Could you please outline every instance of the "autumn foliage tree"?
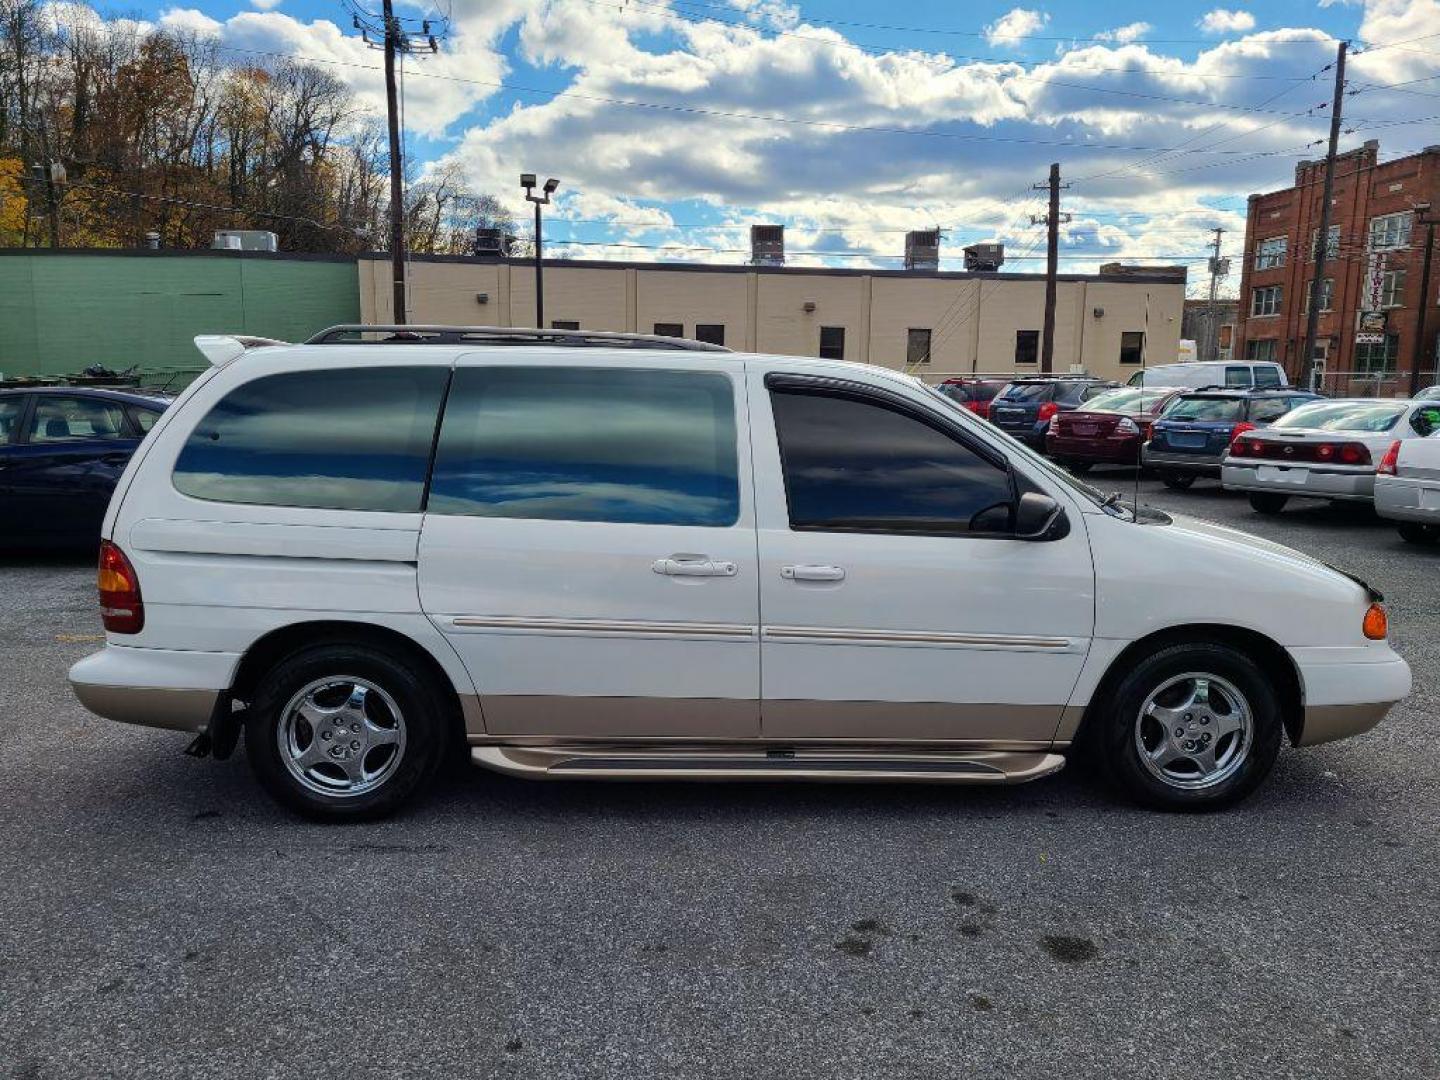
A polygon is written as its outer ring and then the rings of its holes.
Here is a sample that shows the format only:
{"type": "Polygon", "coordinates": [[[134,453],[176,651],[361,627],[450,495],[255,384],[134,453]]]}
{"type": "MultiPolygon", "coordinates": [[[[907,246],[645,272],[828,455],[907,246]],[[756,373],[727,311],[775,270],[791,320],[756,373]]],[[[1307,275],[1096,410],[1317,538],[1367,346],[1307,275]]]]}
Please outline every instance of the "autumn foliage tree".
{"type": "MultiPolygon", "coordinates": [[[[216,229],[269,229],[285,251],[350,253],[381,248],[389,236],[384,132],[356,109],[351,88],[323,68],[285,59],[261,64],[230,62],[213,37],[139,27],[127,21],[60,23],[55,8],[33,0],[0,0],[0,246],[136,247],[152,232],[163,247],[208,247],[216,229]]],[[[470,253],[477,226],[512,227],[495,199],[466,193],[454,168],[411,178],[405,211],[408,244],[415,253],[470,253]]]]}

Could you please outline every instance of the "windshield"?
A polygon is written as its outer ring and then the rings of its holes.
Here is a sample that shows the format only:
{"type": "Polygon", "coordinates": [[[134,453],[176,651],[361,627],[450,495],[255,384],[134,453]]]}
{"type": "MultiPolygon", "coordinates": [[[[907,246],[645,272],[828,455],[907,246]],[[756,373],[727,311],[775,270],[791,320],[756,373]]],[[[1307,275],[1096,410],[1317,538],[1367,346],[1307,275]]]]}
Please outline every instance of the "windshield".
{"type": "Polygon", "coordinates": [[[1409,405],[1403,402],[1365,401],[1339,401],[1303,405],[1280,418],[1271,426],[1275,429],[1296,429],[1375,433],[1389,431],[1409,405]]]}
{"type": "MultiPolygon", "coordinates": [[[[1116,505],[1097,489],[1079,480],[1058,466],[1033,451],[1023,443],[996,428],[989,428],[990,432],[1001,436],[1007,442],[1006,451],[1012,456],[1023,457],[1028,465],[1042,471],[1049,477],[1099,507],[1128,518],[1134,518],[1128,508],[1116,505]]],[[[968,419],[973,420],[974,416],[954,401],[932,387],[924,386],[925,390],[949,409],[966,414],[968,419]]]]}
{"type": "Polygon", "coordinates": [[[1084,405],[1083,411],[1095,411],[1125,413],[1130,414],[1148,412],[1172,392],[1166,389],[1141,389],[1133,387],[1125,387],[1119,389],[1109,390],[1097,395],[1084,405]]]}
{"type": "Polygon", "coordinates": [[[1216,397],[1182,397],[1169,407],[1164,414],[1165,420],[1186,420],[1204,422],[1235,422],[1240,420],[1244,402],[1238,398],[1216,397]]]}

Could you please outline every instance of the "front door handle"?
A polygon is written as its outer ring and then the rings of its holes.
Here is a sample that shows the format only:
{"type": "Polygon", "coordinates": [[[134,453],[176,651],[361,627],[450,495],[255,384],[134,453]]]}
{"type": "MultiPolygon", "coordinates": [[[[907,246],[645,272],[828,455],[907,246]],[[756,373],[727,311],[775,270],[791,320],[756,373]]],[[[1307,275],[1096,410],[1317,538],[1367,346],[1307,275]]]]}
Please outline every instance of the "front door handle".
{"type": "Polygon", "coordinates": [[[787,565],[782,567],[780,572],[782,577],[788,580],[834,582],[845,580],[845,570],[841,567],[830,565],[787,565]]]}
{"type": "Polygon", "coordinates": [[[667,576],[684,577],[735,577],[739,570],[735,562],[716,560],[704,555],[675,554],[670,556],[658,559],[652,565],[652,569],[655,573],[667,576]]]}

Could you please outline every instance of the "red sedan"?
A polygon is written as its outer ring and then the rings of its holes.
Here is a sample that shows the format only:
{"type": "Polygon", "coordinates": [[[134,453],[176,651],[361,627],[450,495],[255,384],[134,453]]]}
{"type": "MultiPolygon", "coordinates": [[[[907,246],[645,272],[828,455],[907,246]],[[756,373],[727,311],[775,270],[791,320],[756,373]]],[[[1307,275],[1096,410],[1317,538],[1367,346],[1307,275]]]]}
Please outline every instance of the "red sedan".
{"type": "Polygon", "coordinates": [[[1183,389],[1175,387],[1140,388],[1126,386],[1098,395],[1074,411],[1058,413],[1053,417],[1046,434],[1046,450],[1048,455],[1076,471],[1082,471],[1097,463],[1135,465],[1140,461],[1140,447],[1149,438],[1152,423],[1183,389]]]}

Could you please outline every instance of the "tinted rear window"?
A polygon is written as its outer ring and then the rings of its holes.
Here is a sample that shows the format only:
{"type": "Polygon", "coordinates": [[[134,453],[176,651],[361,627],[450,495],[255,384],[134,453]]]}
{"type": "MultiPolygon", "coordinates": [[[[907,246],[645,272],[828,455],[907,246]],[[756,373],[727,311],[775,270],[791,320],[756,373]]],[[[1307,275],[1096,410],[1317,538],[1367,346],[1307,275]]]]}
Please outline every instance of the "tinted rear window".
{"type": "Polygon", "coordinates": [[[734,389],[729,377],[716,373],[610,369],[497,367],[459,369],[446,407],[428,507],[434,513],[491,517],[727,527],[739,518],[739,494],[734,389]]]}
{"type": "Polygon", "coordinates": [[[448,369],[441,367],[388,367],[297,372],[261,377],[230,392],[197,425],[180,453],[174,472],[174,486],[185,495],[218,502],[369,511],[418,512],[421,508],[427,465],[448,369]]]}
{"type": "Polygon", "coordinates": [[[1182,420],[1202,422],[1234,422],[1240,420],[1244,407],[1244,400],[1237,398],[1203,397],[1181,397],[1164,412],[1165,420],[1182,420]]]}
{"type": "Polygon", "coordinates": [[[1001,400],[1014,401],[1036,401],[1047,400],[1054,384],[1046,383],[1016,383],[1007,387],[1003,393],[999,396],[1001,400]]]}

